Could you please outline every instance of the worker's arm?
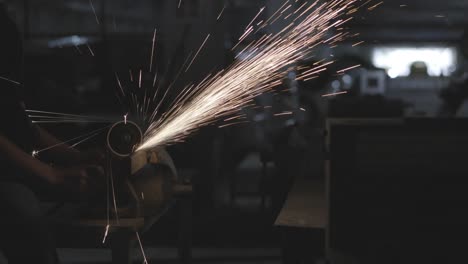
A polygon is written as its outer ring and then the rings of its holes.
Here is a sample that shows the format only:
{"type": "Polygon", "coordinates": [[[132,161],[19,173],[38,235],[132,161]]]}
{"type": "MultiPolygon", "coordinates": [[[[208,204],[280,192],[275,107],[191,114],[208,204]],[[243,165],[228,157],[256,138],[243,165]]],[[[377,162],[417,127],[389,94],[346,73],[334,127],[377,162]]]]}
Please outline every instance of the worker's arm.
{"type": "Polygon", "coordinates": [[[25,170],[25,172],[38,176],[46,180],[51,183],[56,183],[56,176],[52,167],[36,159],[29,154],[23,151],[4,136],[0,133],[0,155],[4,161],[5,160],[13,165],[13,166],[21,168],[25,170]]]}
{"type": "Polygon", "coordinates": [[[36,126],[39,136],[37,143],[40,149],[50,148],[48,147],[55,146],[42,153],[50,159],[58,163],[72,165],[87,163],[99,163],[103,158],[102,154],[95,152],[81,152],[67,144],[61,141],[44,129],[39,126],[36,126]]]}
{"type": "Polygon", "coordinates": [[[30,174],[41,178],[52,184],[62,184],[77,183],[75,187],[81,188],[80,184],[85,184],[87,176],[86,170],[82,168],[62,169],[56,168],[42,162],[35,158],[30,154],[25,152],[3,135],[0,132],[0,155],[1,159],[16,167],[21,168],[26,174],[30,174]]]}
{"type": "Polygon", "coordinates": [[[35,126],[38,132],[38,138],[36,143],[39,149],[48,149],[40,154],[43,155],[57,163],[66,163],[72,160],[77,160],[81,159],[79,151],[71,147],[67,144],[59,140],[52,135],[44,129],[39,126],[35,126]]]}

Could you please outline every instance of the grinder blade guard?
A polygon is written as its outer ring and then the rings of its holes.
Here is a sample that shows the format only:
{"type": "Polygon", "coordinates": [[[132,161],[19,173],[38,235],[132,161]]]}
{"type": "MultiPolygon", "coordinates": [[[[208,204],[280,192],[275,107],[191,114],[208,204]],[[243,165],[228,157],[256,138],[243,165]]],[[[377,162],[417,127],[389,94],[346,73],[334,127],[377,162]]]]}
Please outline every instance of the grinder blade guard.
{"type": "Polygon", "coordinates": [[[122,121],[114,124],[109,130],[107,134],[107,147],[112,154],[118,157],[129,157],[134,151],[137,145],[139,145],[142,141],[142,132],[139,126],[135,123],[131,121],[122,121]]]}

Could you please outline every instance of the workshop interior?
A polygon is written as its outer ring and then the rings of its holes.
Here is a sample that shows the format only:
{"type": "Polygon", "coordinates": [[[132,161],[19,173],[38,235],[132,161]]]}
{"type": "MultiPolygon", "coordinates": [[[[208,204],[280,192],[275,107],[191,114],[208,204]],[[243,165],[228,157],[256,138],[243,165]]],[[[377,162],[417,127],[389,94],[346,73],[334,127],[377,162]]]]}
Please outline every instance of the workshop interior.
{"type": "Polygon", "coordinates": [[[79,264],[178,263],[351,264],[468,263],[468,166],[468,15],[468,0],[191,0],[0,0],[0,241],[0,263],[79,264]]]}

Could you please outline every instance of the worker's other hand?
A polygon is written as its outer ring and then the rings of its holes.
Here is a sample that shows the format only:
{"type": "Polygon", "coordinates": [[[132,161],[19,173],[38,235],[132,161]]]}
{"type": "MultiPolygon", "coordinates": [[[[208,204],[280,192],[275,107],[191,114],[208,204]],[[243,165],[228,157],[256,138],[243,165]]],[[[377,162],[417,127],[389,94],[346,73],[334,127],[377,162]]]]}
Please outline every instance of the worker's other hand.
{"type": "Polygon", "coordinates": [[[54,175],[51,183],[55,185],[60,185],[64,187],[66,191],[69,191],[76,194],[77,193],[82,194],[87,193],[93,190],[96,185],[104,179],[104,170],[99,166],[80,166],[82,167],[63,168],[55,169],[54,175]]]}

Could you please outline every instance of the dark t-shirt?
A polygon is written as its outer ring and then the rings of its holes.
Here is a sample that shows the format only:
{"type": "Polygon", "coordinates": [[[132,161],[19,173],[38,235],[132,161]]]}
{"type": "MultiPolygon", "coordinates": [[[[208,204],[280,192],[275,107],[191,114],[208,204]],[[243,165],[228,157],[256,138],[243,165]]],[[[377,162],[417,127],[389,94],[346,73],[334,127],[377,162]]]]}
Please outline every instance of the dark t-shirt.
{"type": "MultiPolygon", "coordinates": [[[[25,107],[22,98],[21,88],[22,78],[22,65],[23,55],[22,40],[14,22],[9,19],[3,6],[0,3],[0,31],[2,35],[0,43],[0,78],[0,107],[0,133],[13,143],[30,154],[33,150],[37,135],[37,132],[25,111],[25,107]]],[[[10,171],[15,168],[7,161],[5,156],[0,155],[0,170],[5,170],[10,171]]]]}

